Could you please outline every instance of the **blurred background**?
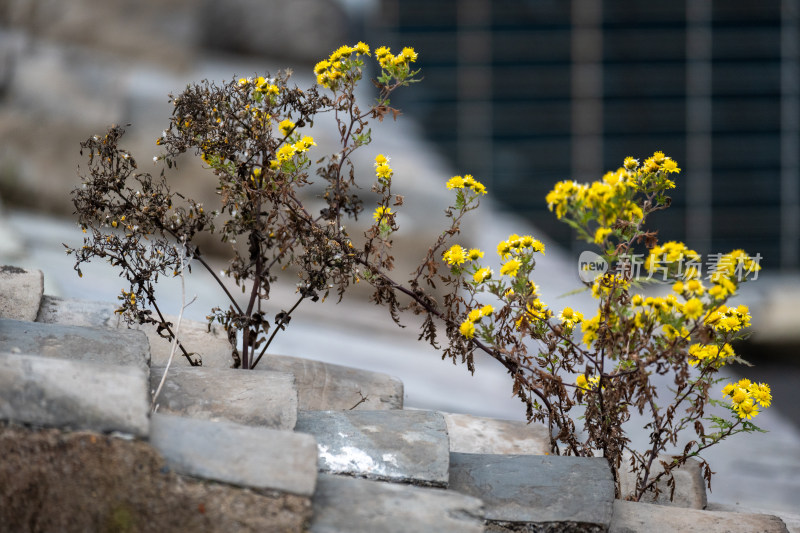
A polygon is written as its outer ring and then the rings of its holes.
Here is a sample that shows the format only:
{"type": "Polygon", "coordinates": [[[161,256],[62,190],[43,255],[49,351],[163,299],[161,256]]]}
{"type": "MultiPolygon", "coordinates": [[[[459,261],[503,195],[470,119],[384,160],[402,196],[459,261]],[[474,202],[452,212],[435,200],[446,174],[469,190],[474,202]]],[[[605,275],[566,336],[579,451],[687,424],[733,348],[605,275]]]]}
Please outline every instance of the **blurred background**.
{"type": "MultiPolygon", "coordinates": [[[[379,151],[391,156],[397,183],[408,200],[397,217],[401,228],[394,247],[404,273],[422,256],[444,222],[441,213],[451,200],[441,184],[451,175],[471,173],[488,186],[490,194],[462,236],[462,242],[490,251],[510,233],[530,233],[547,243],[547,256],[536,267],[544,298],[554,310],[569,305],[594,314],[585,295],[558,298],[578,286],[577,257],[584,248],[548,210],[543,198],[557,180],[595,181],[629,155],[642,159],[661,149],[682,167],[671,208],[650,221],[662,240],[681,240],[705,256],[738,248],[761,256],[762,273],[742,288],[742,298],[753,310],[754,337],[738,349],[758,365],[743,371],[748,377],[772,383],[776,406],[763,415],[772,432],[769,439],[748,441],[769,452],[776,464],[752,466],[770,474],[753,486],[765,491],[779,479],[800,479],[800,404],[798,400],[800,343],[800,0],[442,0],[0,0],[0,262],[44,269],[48,294],[111,301],[124,285],[105,265],[95,265],[79,280],[60,243],[80,244],[69,193],[80,184],[79,143],[112,123],[131,124],[123,143],[140,162],[140,169],[156,174],[162,169],[149,163],[171,111],[168,96],[201,79],[222,81],[292,67],[297,85],[310,86],[312,65],[343,43],[415,47],[424,80],[392,98],[405,114],[397,121],[376,125],[373,145],[360,156],[365,185],[372,180],[372,159],[379,151]]],[[[408,405],[516,419],[524,417],[519,405],[510,397],[503,372],[482,361],[475,378],[441,360],[437,351],[415,343],[415,334],[398,330],[357,295],[338,310],[327,304],[302,311],[274,350],[391,373],[405,381],[408,405]]],[[[211,205],[215,200],[213,176],[196,161],[188,160],[167,177],[175,188],[211,205]]],[[[210,282],[200,276],[188,290],[200,297],[186,313],[200,321],[219,300],[210,282]]],[[[777,504],[792,508],[799,492],[778,483],[777,504]]],[[[722,482],[722,497],[732,501],[746,494],[733,483],[722,482]]],[[[739,454],[719,455],[718,468],[740,464],[739,454]]],[[[292,280],[274,296],[277,310],[293,288],[292,280]]],[[[333,140],[321,129],[313,133],[323,148],[333,140]]],[[[174,286],[163,290],[178,303],[180,294],[174,286]]],[[[365,102],[374,97],[365,85],[365,102]]]]}

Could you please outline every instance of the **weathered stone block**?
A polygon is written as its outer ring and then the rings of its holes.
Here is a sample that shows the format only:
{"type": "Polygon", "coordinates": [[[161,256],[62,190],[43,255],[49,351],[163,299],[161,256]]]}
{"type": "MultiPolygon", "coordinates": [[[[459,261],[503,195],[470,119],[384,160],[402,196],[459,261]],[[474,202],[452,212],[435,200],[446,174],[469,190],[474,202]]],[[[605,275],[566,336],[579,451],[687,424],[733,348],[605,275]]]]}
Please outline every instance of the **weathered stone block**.
{"type": "Polygon", "coordinates": [[[310,497],[284,493],[267,493],[181,476],[167,468],[162,457],[146,442],[122,439],[86,432],[67,433],[52,429],[34,430],[0,425],[0,532],[38,531],[63,532],[111,531],[120,532],[202,532],[225,533],[233,532],[304,531],[312,511],[310,497]]]}
{"type": "MultiPolygon", "coordinates": [[[[297,393],[292,374],[277,372],[254,372],[242,370],[171,366],[157,401],[158,412],[208,420],[226,420],[242,424],[288,430],[294,429],[297,417],[297,393]]],[[[166,367],[150,367],[150,391],[156,392],[166,367]]]]}
{"type": "Polygon", "coordinates": [[[403,383],[396,378],[383,374],[317,361],[288,356],[266,355],[255,369],[289,372],[295,375],[300,410],[349,410],[355,406],[355,410],[370,410],[403,409],[403,383]],[[363,396],[368,400],[359,403],[363,396]]]}
{"type": "MultiPolygon", "coordinates": [[[[198,354],[202,362],[202,366],[208,368],[231,368],[233,361],[231,356],[232,347],[223,329],[217,324],[212,325],[209,332],[209,323],[189,320],[184,317],[181,321],[180,329],[177,335],[187,352],[198,354]]],[[[172,343],[158,334],[155,325],[136,325],[135,328],[142,330],[146,334],[150,344],[151,359],[154,366],[165,366],[169,359],[172,343]]],[[[177,365],[188,366],[188,362],[178,348],[173,359],[173,364],[177,365]]],[[[165,315],[165,319],[173,324],[173,332],[177,323],[177,316],[165,315]]],[[[128,327],[124,323],[121,327],[128,327]]]]}
{"type": "Polygon", "coordinates": [[[682,509],[678,510],[661,505],[615,500],[613,507],[613,517],[609,529],[609,533],[651,533],[656,531],[667,533],[673,532],[678,533],[787,533],[786,527],[779,517],[768,515],[682,509]]]}
{"type": "MultiPolygon", "coordinates": [[[[640,501],[662,505],[700,509],[705,509],[707,502],[706,486],[699,461],[690,458],[689,461],[681,467],[672,471],[675,481],[675,490],[673,500],[670,499],[670,490],[665,479],[659,480],[658,487],[660,491],[658,497],[654,497],[652,492],[645,495],[640,501]]],[[[636,484],[636,476],[627,470],[630,454],[623,454],[622,466],[620,470],[620,483],[622,499],[627,499],[635,492],[636,484]]],[[[654,461],[651,470],[651,478],[664,471],[659,461],[654,461]]],[[[659,459],[668,462],[672,460],[672,456],[660,456],[659,459]]]]}
{"type": "Polygon", "coordinates": [[[257,489],[275,490],[310,497],[314,491],[317,475],[317,459],[316,442],[310,435],[242,425],[229,422],[200,420],[156,413],[151,418],[151,429],[150,442],[165,458],[168,464],[177,471],[185,474],[257,489]]]}
{"type": "Polygon", "coordinates": [[[495,455],[451,453],[450,462],[450,489],[479,498],[484,501],[486,520],[493,526],[510,530],[583,531],[605,531],[611,521],[614,486],[612,474],[604,459],[556,456],[495,455]]]}
{"type": "Polygon", "coordinates": [[[146,372],[139,367],[101,365],[84,362],[18,354],[0,353],[0,418],[17,422],[43,426],[93,430],[101,432],[115,431],[146,437],[149,430],[149,410],[146,372]]]}
{"type": "Polygon", "coordinates": [[[34,321],[38,313],[44,288],[43,273],[39,270],[28,270],[12,266],[0,266],[0,318],[5,318],[24,321],[34,321]]]}
{"type": "Polygon", "coordinates": [[[318,441],[320,471],[429,486],[447,486],[449,459],[446,424],[440,413],[429,411],[300,411],[295,431],[312,434],[318,441]]]}
{"type": "Polygon", "coordinates": [[[545,425],[534,423],[528,424],[521,421],[504,420],[485,418],[462,414],[442,413],[447,424],[451,452],[493,454],[540,455],[546,455],[549,451],[549,433],[545,425]]]}
{"type": "Polygon", "coordinates": [[[149,347],[146,337],[140,332],[132,330],[114,330],[32,322],[24,322],[4,319],[0,319],[0,351],[24,353],[64,359],[78,360],[111,365],[134,365],[144,369],[148,368],[150,357],[149,347]]]}
{"type": "Polygon", "coordinates": [[[439,533],[456,533],[483,532],[482,502],[475,498],[450,491],[345,477],[320,474],[313,500],[314,513],[310,529],[312,533],[348,532],[353,533],[403,533],[411,531],[435,531],[439,533]]]}
{"type": "Polygon", "coordinates": [[[119,316],[113,313],[118,308],[115,304],[107,302],[98,302],[86,300],[62,298],[44,294],[36,321],[44,323],[90,327],[115,327],[119,316]]]}

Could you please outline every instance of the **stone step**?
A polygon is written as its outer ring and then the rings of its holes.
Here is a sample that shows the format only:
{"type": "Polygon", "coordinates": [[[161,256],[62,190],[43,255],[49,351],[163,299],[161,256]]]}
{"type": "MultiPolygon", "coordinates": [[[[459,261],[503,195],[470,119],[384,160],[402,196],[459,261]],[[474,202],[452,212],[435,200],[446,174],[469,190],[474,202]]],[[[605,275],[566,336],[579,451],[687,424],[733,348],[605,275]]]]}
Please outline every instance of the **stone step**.
{"type": "MultiPolygon", "coordinates": [[[[294,429],[297,418],[297,393],[293,375],[281,372],[255,372],[231,369],[222,369],[199,367],[171,366],[157,401],[157,412],[209,420],[225,420],[241,424],[287,430],[294,429]]],[[[156,391],[167,367],[154,367],[150,368],[150,392],[156,391]]]]}
{"type": "Polygon", "coordinates": [[[87,362],[20,354],[0,353],[0,418],[21,423],[51,427],[94,430],[100,432],[119,432],[145,438],[149,432],[149,407],[147,389],[147,376],[145,370],[132,366],[101,365],[87,362]]]}
{"type": "Polygon", "coordinates": [[[442,416],[438,413],[430,411],[299,411],[295,431],[311,434],[316,438],[319,454],[319,468],[321,472],[349,475],[366,478],[428,486],[446,487],[448,482],[449,453],[446,425],[442,416]]]}
{"type": "Polygon", "coordinates": [[[383,533],[403,533],[411,531],[420,532],[426,531],[442,533],[478,533],[484,530],[483,524],[482,503],[479,499],[442,489],[419,487],[354,478],[321,474],[318,479],[316,491],[313,498],[313,515],[310,528],[311,533],[373,533],[379,531],[383,533]]]}
{"type": "Polygon", "coordinates": [[[781,519],[771,515],[683,509],[678,512],[673,508],[661,505],[615,500],[613,506],[613,515],[608,533],[650,533],[655,532],[674,533],[788,533],[785,525],[781,519]]]}
{"type": "Polygon", "coordinates": [[[790,512],[782,510],[764,509],[758,508],[758,509],[740,505],[730,505],[710,502],[705,510],[709,511],[732,512],[750,514],[760,514],[773,515],[779,517],[785,525],[789,533],[800,533],[800,501],[799,501],[795,512],[790,512]]]}
{"type": "Polygon", "coordinates": [[[403,383],[398,379],[385,374],[295,357],[266,354],[255,369],[288,372],[295,375],[300,410],[349,410],[355,406],[355,410],[370,410],[403,409],[403,383]],[[360,403],[362,396],[368,399],[360,403]]]}
{"type": "Polygon", "coordinates": [[[464,414],[442,413],[447,424],[451,452],[490,454],[545,455],[549,452],[549,430],[542,424],[519,421],[493,419],[464,414]]]}
{"type": "Polygon", "coordinates": [[[144,333],[131,330],[113,330],[105,329],[0,319],[0,350],[8,352],[17,352],[66,359],[87,361],[101,364],[137,366],[146,370],[150,360],[149,344],[144,333]]]}
{"type": "Polygon", "coordinates": [[[487,523],[495,531],[604,531],[610,525],[614,496],[614,482],[607,463],[604,459],[556,456],[504,455],[450,453],[449,489],[481,499],[484,503],[487,523]]]}
{"type": "Polygon", "coordinates": [[[44,288],[43,273],[39,270],[28,270],[8,265],[0,267],[0,318],[6,318],[24,321],[34,321],[38,313],[44,288]]]}
{"type": "MultiPolygon", "coordinates": [[[[667,480],[663,478],[658,482],[659,494],[656,498],[652,492],[646,494],[640,501],[662,505],[698,509],[705,509],[707,505],[706,483],[703,477],[700,462],[690,458],[683,466],[672,471],[675,482],[674,498],[670,499],[670,489],[667,484],[667,480]]],[[[630,453],[624,452],[622,462],[622,467],[620,471],[620,486],[622,499],[630,499],[636,489],[636,476],[626,469],[630,463],[630,453]]],[[[659,461],[654,461],[651,470],[651,478],[664,470],[659,461]]],[[[672,461],[672,456],[659,456],[659,460],[667,462],[672,461]]]]}
{"type": "Polygon", "coordinates": [[[305,434],[248,426],[222,421],[209,421],[156,413],[151,416],[150,442],[165,458],[169,466],[180,473],[256,489],[276,490],[302,496],[312,496],[317,477],[317,450],[314,438],[305,434]]]}
{"type": "Polygon", "coordinates": [[[114,313],[117,307],[114,303],[68,298],[63,298],[44,294],[41,301],[41,305],[35,321],[43,323],[91,327],[116,327],[119,317],[114,313]]]}
{"type": "MultiPolygon", "coordinates": [[[[44,323],[96,327],[128,329],[129,325],[115,312],[117,306],[113,303],[61,298],[45,295],[42,300],[42,304],[36,321],[44,323]]],[[[208,323],[183,318],[178,336],[188,352],[198,354],[204,367],[215,368],[230,368],[232,364],[231,346],[223,329],[214,323],[209,330],[208,323]]],[[[166,366],[171,350],[171,342],[159,335],[155,326],[134,324],[130,328],[144,330],[150,345],[152,364],[158,366],[166,366]]],[[[188,362],[178,350],[172,362],[177,365],[187,366],[188,362]]],[[[165,315],[165,319],[176,326],[177,316],[165,315]]]]}

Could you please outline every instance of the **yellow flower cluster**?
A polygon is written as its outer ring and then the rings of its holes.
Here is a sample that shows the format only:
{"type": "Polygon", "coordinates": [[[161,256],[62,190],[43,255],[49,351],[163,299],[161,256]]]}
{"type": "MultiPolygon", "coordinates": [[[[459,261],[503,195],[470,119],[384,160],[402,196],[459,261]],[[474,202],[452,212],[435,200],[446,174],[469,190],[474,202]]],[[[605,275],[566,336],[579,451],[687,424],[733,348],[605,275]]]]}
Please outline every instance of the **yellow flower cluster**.
{"type": "Polygon", "coordinates": [[[380,65],[384,69],[390,69],[393,67],[408,67],[409,65],[417,60],[418,54],[410,47],[406,47],[397,55],[393,55],[389,47],[383,46],[375,50],[376,57],[380,65]]]}
{"type": "Polygon", "coordinates": [[[270,168],[275,169],[279,168],[284,163],[292,159],[296,154],[305,152],[309,150],[311,146],[317,146],[312,136],[304,136],[293,144],[284,144],[276,153],[276,159],[271,161],[270,162],[270,168]]]}
{"type": "Polygon", "coordinates": [[[585,374],[580,374],[576,379],[576,385],[584,389],[594,389],[599,385],[600,379],[599,375],[587,378],[585,374]]]}
{"type": "Polygon", "coordinates": [[[390,180],[393,175],[393,169],[388,165],[389,160],[386,156],[382,154],[378,154],[375,159],[375,171],[378,178],[387,182],[390,180]]]}
{"type": "Polygon", "coordinates": [[[598,332],[602,316],[599,312],[595,317],[584,321],[582,324],[583,342],[587,347],[598,338],[598,332]]]}
{"type": "Polygon", "coordinates": [[[255,78],[240,78],[238,81],[238,87],[243,88],[248,88],[253,87],[255,93],[278,96],[280,88],[262,76],[255,78]]]}
{"type": "Polygon", "coordinates": [[[720,366],[724,364],[727,360],[735,355],[733,348],[730,344],[724,343],[721,347],[716,345],[712,345],[692,344],[689,348],[689,362],[693,367],[704,361],[715,362],[720,366]]]}
{"type": "Polygon", "coordinates": [[[618,291],[627,291],[631,283],[618,274],[607,273],[602,276],[598,276],[594,281],[592,287],[592,297],[597,298],[605,297],[613,292],[618,291]]]}
{"type": "Polygon", "coordinates": [[[486,305],[472,310],[467,314],[467,318],[460,324],[459,331],[465,338],[469,339],[473,338],[476,330],[475,325],[477,322],[481,321],[482,318],[491,316],[494,310],[494,308],[490,305],[486,305]]]}
{"type": "Polygon", "coordinates": [[[558,318],[566,329],[571,330],[577,324],[582,323],[584,318],[581,312],[576,311],[569,307],[565,307],[562,311],[558,316],[558,318]]]}
{"type": "Polygon", "coordinates": [[[657,152],[640,165],[638,160],[631,157],[624,158],[623,166],[616,171],[607,173],[601,180],[586,184],[580,184],[573,180],[558,182],[546,197],[548,207],[559,219],[572,212],[576,214],[591,210],[593,217],[602,226],[593,234],[593,240],[600,245],[610,234],[610,227],[618,220],[636,223],[642,219],[644,213],[632,197],[638,192],[650,191],[655,186],[662,190],[674,188],[675,184],[667,176],[681,171],[675,162],[661,152],[657,152]]]}
{"type": "Polygon", "coordinates": [[[688,248],[684,243],[673,241],[669,241],[661,245],[654,246],[651,250],[645,262],[645,268],[651,273],[661,270],[669,274],[680,274],[688,279],[694,279],[700,276],[699,266],[701,263],[701,257],[697,252],[688,248]],[[683,270],[684,263],[689,265],[683,270]]]}
{"type": "Polygon", "coordinates": [[[738,249],[720,257],[711,276],[713,282],[718,283],[726,279],[731,280],[736,276],[737,272],[756,272],[761,269],[760,264],[754,262],[750,256],[743,250],[738,249]]]}
{"type": "Polygon", "coordinates": [[[765,383],[754,383],[747,379],[743,379],[735,383],[729,383],[722,390],[723,397],[728,397],[731,401],[731,409],[735,413],[742,419],[751,419],[759,413],[759,406],[766,408],[771,405],[772,397],[769,385],[765,383]]]}
{"type": "Polygon", "coordinates": [[[362,42],[358,42],[356,45],[352,46],[343,45],[333,52],[327,60],[323,60],[317,63],[313,70],[317,78],[317,83],[326,88],[335,89],[339,81],[355,66],[354,60],[363,55],[370,55],[370,51],[369,46],[362,42]]]}
{"type": "Polygon", "coordinates": [[[716,332],[736,332],[745,327],[749,327],[751,316],[749,313],[749,308],[745,305],[740,305],[736,308],[728,307],[723,305],[717,310],[711,314],[706,318],[705,323],[713,327],[716,332]]]}
{"type": "Polygon", "coordinates": [[[475,248],[467,250],[457,244],[450,247],[443,255],[443,259],[448,265],[457,266],[468,260],[474,261],[484,256],[484,252],[475,248]]]}
{"type": "Polygon", "coordinates": [[[460,176],[455,176],[449,179],[446,185],[447,190],[459,189],[463,189],[467,188],[472,190],[476,194],[486,194],[487,191],[484,185],[476,180],[470,175],[465,175],[464,177],[460,176]]]}

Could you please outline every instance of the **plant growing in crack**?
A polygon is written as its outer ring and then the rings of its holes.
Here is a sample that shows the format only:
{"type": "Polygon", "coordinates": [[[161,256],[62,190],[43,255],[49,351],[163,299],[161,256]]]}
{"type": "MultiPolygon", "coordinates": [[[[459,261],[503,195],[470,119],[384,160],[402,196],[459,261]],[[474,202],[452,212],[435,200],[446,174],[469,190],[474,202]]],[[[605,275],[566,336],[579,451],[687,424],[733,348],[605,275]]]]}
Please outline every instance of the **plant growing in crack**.
{"type": "Polygon", "coordinates": [[[207,318],[223,327],[232,343],[232,367],[250,369],[257,367],[278,331],[285,329],[298,305],[336,293],[340,299],[350,285],[363,280],[374,287],[373,302],[387,307],[396,323],[404,310],[423,317],[420,337],[438,349],[444,329],[443,355],[475,372],[474,353],[480,350],[504,366],[512,380],[512,393],[523,402],[528,420],[544,422],[550,428],[552,453],[607,458],[617,480],[626,452],[630,452],[629,467],[638,476],[634,499],[659,490],[658,481],[665,477],[674,491],[672,471],[692,457],[700,458],[710,487],[711,469],[700,453],[735,433],[759,430],[750,420],[772,401],[769,386],[743,380],[723,387],[724,402],[713,397],[720,367],[738,359],[730,345],[750,323],[746,307],[729,308],[726,301],[737,292],[741,271],[757,272],[759,266],[740,249],[721,257],[705,285],[696,266],[697,254],[679,242],[659,245],[655,233],[646,230],[647,216],[668,206],[678,163],[659,152],[641,163],[632,158],[593,184],[560,181],[546,199],[552,211],[574,228],[580,238],[598,245],[606,261],[630,266],[636,244],[649,249],[644,268],[674,278],[673,294],[659,299],[632,293],[638,279],[629,267],[585,283],[598,300],[598,313],[590,319],[567,307],[556,316],[539,297],[532,275],[544,245],[530,235],[511,235],[496,247],[502,265],[497,273],[482,261],[485,252],[450,242],[460,233],[463,216],[477,208],[487,188],[471,175],[451,177],[444,185],[454,196],[443,231],[405,282],[394,280],[391,246],[404,198],[393,190],[395,176],[388,157],[379,153],[374,160],[372,223],[362,235],[352,235],[347,227],[364,211],[351,154],[371,142],[370,120],[399,115],[388,99],[396,89],[418,81],[413,48],[394,55],[384,46],[372,52],[364,43],[341,47],[314,67],[318,84],[304,91],[289,85],[289,75],[235,79],[219,86],[208,82],[192,85],[172,100],[174,107],[170,125],[157,142],[165,152],[155,159],[172,168],[180,154],[195,152],[216,176],[220,205],[212,210],[169,189],[165,178],[138,172],[134,157],[118,145],[123,132],[118,126],[81,144],[88,159],[88,174],[72,196],[85,237],[83,247],[66,250],[76,256],[76,269],[93,258],[101,258],[120,268],[130,287],[121,293],[119,313],[132,323],[151,324],[193,365],[202,365],[202,356],[187,351],[156,301],[155,285],[160,277],[180,275],[194,266],[206,269],[227,299],[227,306],[213,308],[207,318]],[[272,285],[288,265],[298,273],[297,298],[283,311],[269,318],[263,307],[272,285]],[[334,115],[339,148],[331,155],[314,157],[316,142],[309,132],[321,112],[334,115]],[[378,100],[366,110],[357,105],[355,90],[371,53],[379,61],[378,100]],[[200,234],[210,234],[229,244],[231,257],[225,272],[215,273],[197,241],[200,234]],[[625,428],[632,413],[647,414],[651,438],[648,450],[632,450],[625,428]],[[654,474],[654,462],[688,430],[696,433],[680,454],[654,474]],[[324,184],[322,209],[312,213],[300,193],[315,180],[324,184]],[[659,405],[652,374],[671,375],[675,384],[670,401],[659,405]],[[728,407],[728,419],[706,412],[714,403],[728,407]],[[240,303],[223,280],[229,277],[245,296],[240,303]],[[574,407],[583,405],[583,433],[576,428],[574,407]]]}

